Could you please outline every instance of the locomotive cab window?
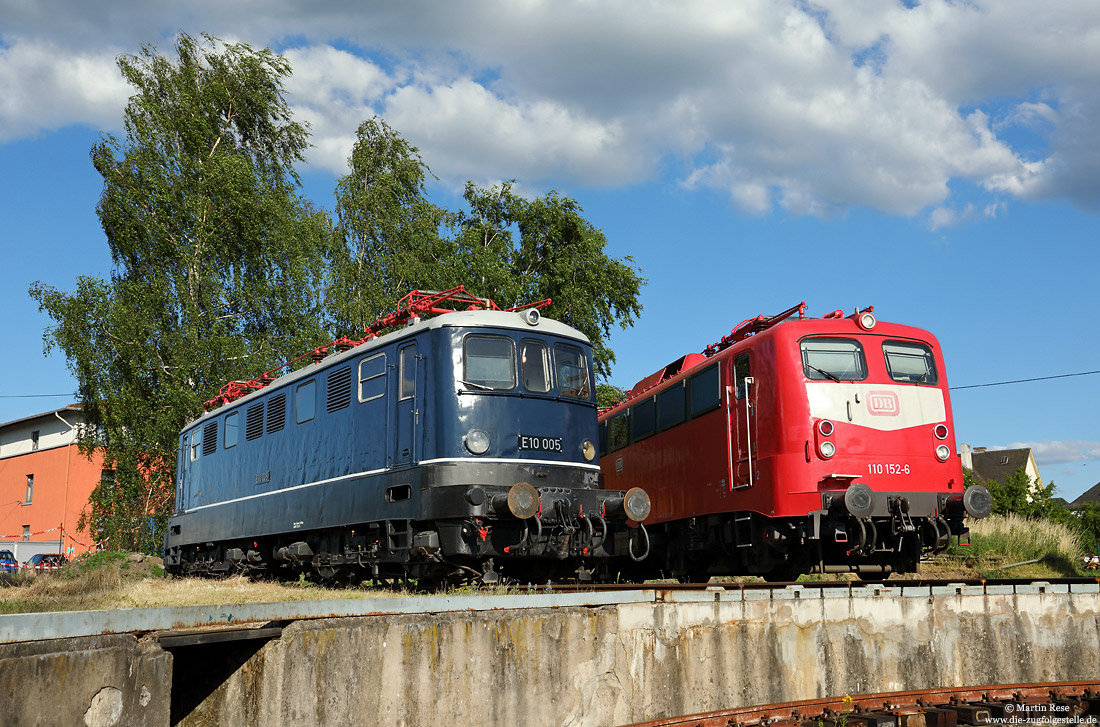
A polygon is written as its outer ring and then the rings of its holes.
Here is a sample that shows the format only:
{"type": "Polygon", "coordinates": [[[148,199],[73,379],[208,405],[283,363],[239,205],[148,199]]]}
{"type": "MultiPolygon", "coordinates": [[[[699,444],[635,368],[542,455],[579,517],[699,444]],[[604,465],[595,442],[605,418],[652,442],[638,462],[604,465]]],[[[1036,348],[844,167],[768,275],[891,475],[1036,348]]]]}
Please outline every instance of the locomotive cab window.
{"type": "Polygon", "coordinates": [[[198,459],[202,444],[202,433],[201,429],[196,429],[191,434],[190,457],[191,461],[194,461],[198,459]]]}
{"type": "Polygon", "coordinates": [[[882,346],[888,372],[892,380],[905,383],[925,384],[934,385],[938,380],[933,353],[929,346],[915,342],[887,341],[882,346]]]}
{"type": "Polygon", "coordinates": [[[510,339],[502,336],[472,335],[464,339],[463,376],[460,382],[475,389],[486,390],[510,390],[516,387],[516,372],[514,342],[510,339]]]}
{"type": "Polygon", "coordinates": [[[720,402],[719,367],[715,365],[690,377],[689,389],[690,415],[695,417],[717,407],[720,402]]]}
{"type": "Polygon", "coordinates": [[[810,338],[800,341],[801,355],[805,375],[808,379],[816,381],[854,381],[867,379],[866,360],[862,346],[857,340],[833,338],[810,338]]]}
{"type": "Polygon", "coordinates": [[[745,379],[751,375],[750,371],[749,354],[743,354],[735,359],[734,363],[735,395],[735,399],[743,399],[746,394],[745,379]]]}
{"type": "Polygon", "coordinates": [[[590,379],[587,358],[582,350],[574,346],[563,344],[555,344],[554,349],[558,390],[562,396],[581,399],[589,399],[591,395],[590,379]]]}
{"type": "Polygon", "coordinates": [[[313,380],[302,384],[297,388],[296,397],[296,422],[299,424],[307,422],[313,419],[316,413],[316,381],[313,380]]]}
{"type": "Polygon", "coordinates": [[[550,391],[551,385],[550,376],[549,353],[546,345],[539,341],[527,339],[521,342],[521,369],[524,388],[528,391],[535,393],[546,393],[550,391]]]}
{"type": "Polygon", "coordinates": [[[360,402],[365,402],[380,398],[385,395],[386,379],[386,353],[380,353],[362,360],[359,364],[359,390],[358,397],[360,402]]]}

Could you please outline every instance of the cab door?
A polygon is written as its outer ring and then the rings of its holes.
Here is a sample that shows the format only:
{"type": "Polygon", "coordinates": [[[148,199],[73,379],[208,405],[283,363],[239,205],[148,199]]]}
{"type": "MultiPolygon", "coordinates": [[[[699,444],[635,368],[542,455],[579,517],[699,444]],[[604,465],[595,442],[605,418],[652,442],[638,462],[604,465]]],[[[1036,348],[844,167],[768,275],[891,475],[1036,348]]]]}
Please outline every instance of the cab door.
{"type": "Polygon", "coordinates": [[[751,375],[749,354],[747,352],[734,358],[730,366],[732,375],[727,377],[727,381],[732,381],[733,385],[727,389],[727,409],[730,427],[730,464],[732,489],[746,488],[753,484],[753,463],[756,429],[754,380],[751,375]]]}
{"type": "Polygon", "coordinates": [[[417,462],[417,454],[415,445],[418,423],[418,391],[421,381],[417,342],[413,342],[398,349],[397,374],[397,386],[393,466],[408,465],[417,462]]]}

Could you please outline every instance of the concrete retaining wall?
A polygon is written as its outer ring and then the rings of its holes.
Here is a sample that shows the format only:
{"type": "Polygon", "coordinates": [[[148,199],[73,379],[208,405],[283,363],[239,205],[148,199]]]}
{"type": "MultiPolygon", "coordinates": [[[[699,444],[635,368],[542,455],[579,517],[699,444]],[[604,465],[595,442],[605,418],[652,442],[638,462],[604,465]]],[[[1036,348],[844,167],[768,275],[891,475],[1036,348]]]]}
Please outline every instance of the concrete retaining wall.
{"type": "MultiPolygon", "coordinates": [[[[181,720],[184,725],[446,725],[614,725],[725,708],[836,695],[963,685],[1100,678],[1100,595],[1095,593],[957,594],[895,595],[832,598],[809,589],[780,600],[746,600],[751,594],[706,593],[677,596],[677,602],[637,603],[580,608],[359,617],[296,622],[285,629],[281,639],[267,643],[181,720]]],[[[188,679],[176,673],[177,690],[188,679]]]]}
{"type": "Polygon", "coordinates": [[[172,658],[153,641],[140,641],[129,635],[104,636],[27,642],[0,645],[0,725],[7,727],[56,727],[63,725],[98,727],[122,727],[167,726],[169,721],[172,658]]]}

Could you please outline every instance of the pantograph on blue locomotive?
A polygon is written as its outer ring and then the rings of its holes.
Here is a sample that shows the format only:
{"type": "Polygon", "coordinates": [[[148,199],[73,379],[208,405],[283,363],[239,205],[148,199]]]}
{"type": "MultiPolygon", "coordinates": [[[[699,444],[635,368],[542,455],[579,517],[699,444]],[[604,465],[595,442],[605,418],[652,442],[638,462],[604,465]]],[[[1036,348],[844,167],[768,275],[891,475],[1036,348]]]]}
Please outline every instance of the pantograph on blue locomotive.
{"type": "Polygon", "coordinates": [[[651,506],[644,490],[608,491],[601,488],[590,342],[580,331],[540,315],[539,305],[506,311],[459,288],[441,292],[412,291],[393,313],[371,325],[362,341],[340,340],[314,351],[312,363],[277,378],[270,372],[249,382],[231,382],[180,435],[175,512],[165,537],[165,566],[172,574],[244,572],[376,580],[414,578],[427,585],[467,579],[537,582],[562,578],[603,579],[615,577],[621,561],[646,557],[649,542],[641,523],[651,506]]]}

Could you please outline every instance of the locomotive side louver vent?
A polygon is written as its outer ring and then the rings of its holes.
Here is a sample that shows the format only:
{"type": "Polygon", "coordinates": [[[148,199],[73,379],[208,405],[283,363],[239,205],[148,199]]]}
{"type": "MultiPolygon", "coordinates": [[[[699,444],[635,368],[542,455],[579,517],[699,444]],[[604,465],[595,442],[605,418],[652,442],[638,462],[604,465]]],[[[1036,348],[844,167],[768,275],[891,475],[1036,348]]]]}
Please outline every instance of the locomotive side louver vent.
{"type": "Polygon", "coordinates": [[[282,393],[271,398],[268,403],[267,418],[267,432],[270,433],[281,431],[285,427],[286,417],[286,394],[282,393]]]}
{"type": "Polygon", "coordinates": [[[264,404],[261,402],[248,407],[246,411],[246,440],[252,440],[261,436],[263,432],[263,422],[264,404]]]}
{"type": "Polygon", "coordinates": [[[327,381],[326,406],[328,412],[333,412],[348,407],[350,403],[351,381],[351,368],[347,367],[330,373],[327,381]]]}
{"type": "Polygon", "coordinates": [[[216,451],[217,445],[217,432],[218,428],[216,420],[206,423],[203,429],[203,440],[202,453],[204,457],[212,454],[216,451]]]}

